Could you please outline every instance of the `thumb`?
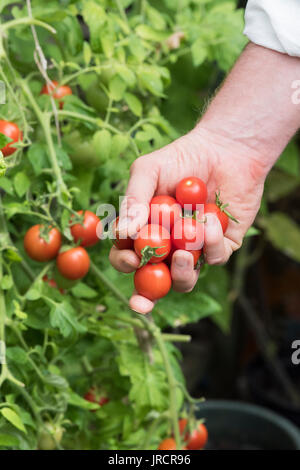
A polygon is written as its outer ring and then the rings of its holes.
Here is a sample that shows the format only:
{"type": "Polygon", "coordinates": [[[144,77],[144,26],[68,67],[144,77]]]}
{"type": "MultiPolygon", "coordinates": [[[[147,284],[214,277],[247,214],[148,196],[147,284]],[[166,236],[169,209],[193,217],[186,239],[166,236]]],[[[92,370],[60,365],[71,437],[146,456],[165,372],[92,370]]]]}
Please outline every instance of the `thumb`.
{"type": "Polygon", "coordinates": [[[149,205],[150,201],[153,196],[157,186],[158,174],[158,169],[151,158],[149,156],[139,157],[132,165],[130,171],[130,178],[125,197],[122,202],[120,210],[119,231],[121,236],[134,236],[147,222],[149,214],[149,205]]]}

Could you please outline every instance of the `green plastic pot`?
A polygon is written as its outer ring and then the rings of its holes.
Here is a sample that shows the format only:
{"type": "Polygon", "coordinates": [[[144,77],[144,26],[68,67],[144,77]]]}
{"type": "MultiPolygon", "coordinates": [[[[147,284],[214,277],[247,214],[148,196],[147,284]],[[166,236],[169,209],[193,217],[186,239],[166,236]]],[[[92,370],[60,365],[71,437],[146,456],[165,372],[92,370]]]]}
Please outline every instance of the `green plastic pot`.
{"type": "Polygon", "coordinates": [[[246,403],[240,402],[217,400],[209,400],[199,405],[198,418],[204,418],[208,430],[209,440],[205,449],[212,450],[279,450],[300,450],[300,430],[289,421],[277,414],[262,407],[246,403]]]}

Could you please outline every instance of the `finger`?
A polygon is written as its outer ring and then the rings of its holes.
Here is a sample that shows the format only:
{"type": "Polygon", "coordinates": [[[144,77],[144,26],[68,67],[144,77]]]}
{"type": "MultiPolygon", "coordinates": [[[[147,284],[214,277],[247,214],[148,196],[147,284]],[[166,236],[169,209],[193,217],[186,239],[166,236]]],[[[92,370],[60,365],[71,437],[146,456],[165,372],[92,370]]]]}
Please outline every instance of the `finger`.
{"type": "Polygon", "coordinates": [[[172,281],[172,285],[174,290],[180,292],[190,292],[194,287],[197,281],[199,273],[198,271],[194,269],[194,259],[192,254],[186,251],[182,250],[178,250],[174,252],[172,259],[171,271],[172,281]]]}
{"type": "Polygon", "coordinates": [[[110,249],[109,260],[113,267],[118,271],[125,273],[130,273],[136,270],[140,263],[140,259],[133,250],[119,250],[114,246],[110,249]]]}
{"type": "Polygon", "coordinates": [[[227,262],[230,256],[230,250],[228,244],[225,243],[222,227],[216,215],[212,214],[206,214],[206,221],[204,225],[205,235],[205,239],[204,250],[205,258],[207,263],[213,265],[223,264],[227,262]]]}
{"type": "Polygon", "coordinates": [[[146,314],[151,312],[155,306],[155,302],[152,301],[134,292],[129,302],[129,304],[130,308],[138,313],[142,314],[146,314]]]}
{"type": "Polygon", "coordinates": [[[132,236],[136,234],[139,229],[147,223],[149,212],[149,203],[155,191],[157,186],[158,170],[153,163],[153,159],[149,156],[145,156],[136,160],[131,167],[131,175],[125,197],[121,205],[119,227],[120,234],[127,236],[132,236]]]}

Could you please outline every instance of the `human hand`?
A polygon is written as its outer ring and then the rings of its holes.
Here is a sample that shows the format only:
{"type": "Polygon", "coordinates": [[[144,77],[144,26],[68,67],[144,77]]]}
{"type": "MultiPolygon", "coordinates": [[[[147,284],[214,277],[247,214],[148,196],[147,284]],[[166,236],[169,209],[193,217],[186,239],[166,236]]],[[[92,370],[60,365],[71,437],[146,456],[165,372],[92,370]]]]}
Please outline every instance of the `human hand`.
{"type": "MultiPolygon", "coordinates": [[[[165,194],[174,196],[176,186],[181,179],[190,176],[200,177],[207,184],[208,192],[208,202],[214,202],[216,191],[220,191],[220,197],[223,202],[229,204],[228,210],[239,222],[238,224],[230,219],[228,228],[224,236],[219,219],[212,214],[208,215],[205,224],[205,236],[204,253],[207,264],[223,264],[228,260],[233,251],[239,248],[246,232],[251,225],[259,208],[265,179],[268,169],[262,162],[259,155],[252,149],[240,143],[213,133],[198,125],[193,131],[161,149],[150,154],[138,158],[131,167],[131,175],[126,194],[127,198],[127,207],[121,207],[119,227],[125,226],[121,231],[126,235],[133,236],[148,221],[148,212],[135,210],[142,204],[149,208],[149,202],[154,195],[165,194]]],[[[179,250],[174,253],[172,260],[171,272],[174,290],[181,292],[188,292],[192,290],[198,278],[199,272],[194,269],[192,255],[185,251],[179,250]]],[[[111,248],[110,257],[111,264],[119,271],[127,273],[135,271],[139,267],[140,259],[132,250],[118,250],[115,246],[111,248]]],[[[153,309],[154,303],[134,292],[130,300],[130,306],[133,310],[143,313],[148,313],[153,309]]]]}

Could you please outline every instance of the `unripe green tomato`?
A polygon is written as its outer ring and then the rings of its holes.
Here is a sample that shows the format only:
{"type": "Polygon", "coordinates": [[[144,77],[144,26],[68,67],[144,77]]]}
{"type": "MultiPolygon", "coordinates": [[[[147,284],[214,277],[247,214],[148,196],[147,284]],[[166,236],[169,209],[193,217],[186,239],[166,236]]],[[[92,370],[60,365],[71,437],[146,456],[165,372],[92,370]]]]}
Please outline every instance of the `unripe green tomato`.
{"type": "Polygon", "coordinates": [[[107,109],[109,102],[107,95],[104,92],[95,81],[85,90],[85,95],[87,104],[92,107],[97,111],[100,113],[105,113],[107,109]]]}
{"type": "Polygon", "coordinates": [[[72,161],[75,166],[84,166],[87,168],[99,167],[101,163],[101,149],[97,147],[92,137],[90,138],[84,138],[80,135],[79,131],[74,131],[64,136],[63,141],[69,146],[71,150],[69,155],[72,161]]]}
{"type": "Polygon", "coordinates": [[[57,448],[57,444],[61,442],[64,430],[61,426],[53,424],[49,422],[47,422],[47,424],[46,422],[41,430],[40,430],[38,438],[38,449],[41,450],[53,450],[57,448]]]}

